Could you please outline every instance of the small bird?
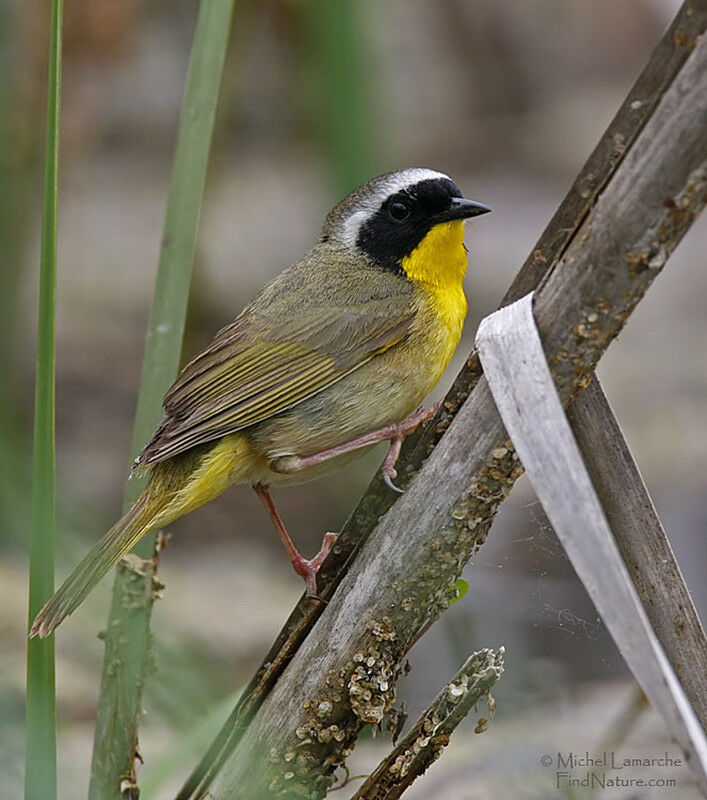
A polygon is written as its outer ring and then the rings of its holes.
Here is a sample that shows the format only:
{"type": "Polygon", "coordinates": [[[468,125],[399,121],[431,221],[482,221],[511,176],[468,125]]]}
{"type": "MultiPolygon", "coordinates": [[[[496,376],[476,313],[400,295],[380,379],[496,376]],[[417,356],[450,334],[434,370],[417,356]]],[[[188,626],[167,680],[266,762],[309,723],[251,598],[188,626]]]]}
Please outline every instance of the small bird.
{"type": "Polygon", "coordinates": [[[250,484],[263,503],[297,573],[304,578],[307,595],[316,597],[316,575],[336,536],[328,532],[317,555],[307,560],[298,553],[273,503],[268,487],[305,482],[334,470],[379,441],[391,442],[382,469],[385,481],[394,489],[395,464],[404,437],[435,412],[436,407],[418,407],[441,377],[460,339],[467,306],[462,284],[467,264],[463,220],[491,211],[486,205],[465,198],[449,176],[429,169],[409,168],[375,177],[346,196],[328,213],[318,241],[305,257],[269,283],[231,324],[218,331],[210,345],[183,368],[164,400],[164,417],[135,464],[150,473],[146,488],[125,515],[96,544],[35,618],[29,636],[47,637],[80,604],[97,582],[143,537],[208,502],[233,484],[250,484]]]}

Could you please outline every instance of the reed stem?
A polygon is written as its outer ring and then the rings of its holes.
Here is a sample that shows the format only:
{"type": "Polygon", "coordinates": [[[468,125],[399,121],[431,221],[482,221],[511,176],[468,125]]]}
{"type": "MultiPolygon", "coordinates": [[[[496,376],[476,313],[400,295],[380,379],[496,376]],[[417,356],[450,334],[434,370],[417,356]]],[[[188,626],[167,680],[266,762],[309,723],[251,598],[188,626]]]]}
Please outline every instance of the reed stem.
{"type": "MultiPolygon", "coordinates": [[[[41,245],[34,422],[33,475],[30,554],[29,624],[53,591],[54,585],[55,503],[55,333],[58,182],[58,162],[63,0],[53,0],[51,8],[51,25],[48,67],[47,113],[41,245]]],[[[54,640],[52,636],[44,640],[37,638],[28,641],[27,663],[25,800],[53,800],[57,794],[56,761],[56,718],[54,640]]]]}
{"type": "MultiPolygon", "coordinates": [[[[131,449],[131,461],[146,442],[162,415],[162,397],[176,376],[179,366],[198,227],[217,103],[235,0],[201,0],[180,119],[154,296],[148,327],[131,449]]],[[[96,800],[125,797],[123,792],[137,786],[134,768],[143,687],[152,665],[149,622],[154,595],[155,566],[155,538],[154,534],[140,542],[134,552],[144,560],[144,568],[138,571],[121,566],[117,573],[105,640],[106,646],[95,736],[89,797],[96,800]]],[[[136,477],[126,485],[124,500],[127,507],[142,490],[143,481],[136,477]]]]}

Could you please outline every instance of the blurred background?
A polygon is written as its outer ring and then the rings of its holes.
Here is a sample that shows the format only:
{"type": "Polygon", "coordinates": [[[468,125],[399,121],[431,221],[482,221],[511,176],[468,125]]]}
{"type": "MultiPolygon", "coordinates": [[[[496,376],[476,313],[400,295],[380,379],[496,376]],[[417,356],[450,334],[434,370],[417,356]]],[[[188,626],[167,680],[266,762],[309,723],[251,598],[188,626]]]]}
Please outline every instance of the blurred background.
{"type": "MultiPolygon", "coordinates": [[[[404,166],[427,166],[449,173],[468,196],[491,205],[495,213],[468,226],[470,310],[464,340],[437,393],[442,395],[470,348],[476,326],[501,297],[680,5],[678,0],[506,0],[407,0],[332,2],[325,0],[238,0],[206,191],[184,355],[189,358],[271,278],[313,244],[324,214],[336,199],[373,174],[404,166]]],[[[146,324],[157,261],[176,126],[198,3],[130,0],[67,0],[62,122],[57,344],[58,504],[58,581],[119,514],[146,324]]],[[[565,750],[597,752],[609,743],[623,758],[677,752],[650,710],[616,740],[616,724],[635,699],[635,685],[571,568],[525,478],[502,509],[488,542],[464,574],[472,588],[410,652],[411,673],[401,682],[400,697],[414,719],[473,648],[506,645],[508,669],[497,689],[498,714],[483,737],[473,733],[479,712],[466,721],[446,755],[410,793],[410,798],[560,797],[697,798],[687,769],[645,770],[645,776],[676,778],[677,787],[585,795],[556,790],[553,771],[538,765],[541,754],[565,750]]],[[[140,737],[142,798],[172,798],[276,635],[302,589],[252,491],[237,487],[171,528],[172,539],[159,567],[166,597],[154,609],[156,672],[146,691],[140,737]]],[[[29,489],[48,3],[43,0],[0,0],[0,318],[3,329],[0,436],[0,799],[19,797],[22,785],[29,489]]],[[[707,606],[705,527],[707,523],[707,317],[705,313],[707,221],[696,223],[601,364],[599,374],[650,488],[700,612],[707,606]]],[[[103,647],[96,635],[105,623],[111,579],[106,579],[62,629],[57,640],[60,798],[81,797],[86,792],[103,647]]],[[[338,530],[382,459],[383,449],[332,478],[275,494],[282,514],[304,553],[317,548],[324,530],[338,530]]],[[[370,771],[389,744],[387,734],[362,740],[351,760],[352,775],[370,771]]],[[[332,796],[344,799],[357,781],[332,796]]]]}

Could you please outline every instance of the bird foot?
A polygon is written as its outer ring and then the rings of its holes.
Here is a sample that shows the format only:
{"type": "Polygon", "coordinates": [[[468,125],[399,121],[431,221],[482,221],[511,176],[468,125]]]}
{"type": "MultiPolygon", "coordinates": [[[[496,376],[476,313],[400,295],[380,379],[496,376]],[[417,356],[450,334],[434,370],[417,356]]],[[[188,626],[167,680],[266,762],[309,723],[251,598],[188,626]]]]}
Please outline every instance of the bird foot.
{"type": "Polygon", "coordinates": [[[304,579],[305,583],[307,597],[322,601],[317,592],[316,577],[318,571],[329,552],[338,534],[330,532],[325,533],[321,548],[314,557],[310,559],[306,559],[299,554],[293,555],[291,560],[294,571],[304,579]]]}
{"type": "Polygon", "coordinates": [[[441,405],[440,401],[431,406],[419,408],[414,414],[398,423],[392,424],[387,429],[390,433],[390,447],[381,467],[382,476],[385,484],[392,490],[403,494],[404,490],[395,485],[394,480],[398,475],[395,468],[401,449],[404,438],[411,433],[423,422],[433,417],[441,405]]]}

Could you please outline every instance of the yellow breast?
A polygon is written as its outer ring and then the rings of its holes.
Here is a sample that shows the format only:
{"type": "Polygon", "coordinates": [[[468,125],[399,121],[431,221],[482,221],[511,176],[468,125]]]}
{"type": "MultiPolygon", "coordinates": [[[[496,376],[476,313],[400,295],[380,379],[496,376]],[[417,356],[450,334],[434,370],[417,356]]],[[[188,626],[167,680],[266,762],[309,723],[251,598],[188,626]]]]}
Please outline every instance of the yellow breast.
{"type": "Polygon", "coordinates": [[[463,244],[464,226],[462,221],[454,221],[434,226],[415,249],[401,261],[401,265],[406,274],[423,292],[430,308],[439,323],[435,330],[430,330],[429,335],[437,350],[436,359],[439,363],[438,379],[446,367],[460,339],[467,308],[462,282],[467,266],[467,255],[463,244]]]}

